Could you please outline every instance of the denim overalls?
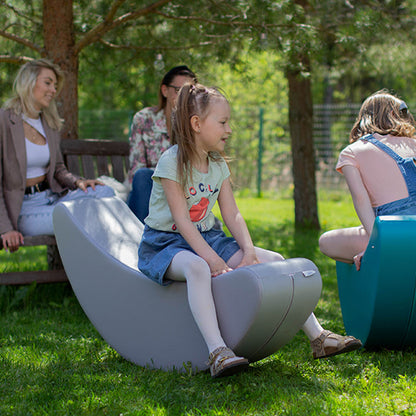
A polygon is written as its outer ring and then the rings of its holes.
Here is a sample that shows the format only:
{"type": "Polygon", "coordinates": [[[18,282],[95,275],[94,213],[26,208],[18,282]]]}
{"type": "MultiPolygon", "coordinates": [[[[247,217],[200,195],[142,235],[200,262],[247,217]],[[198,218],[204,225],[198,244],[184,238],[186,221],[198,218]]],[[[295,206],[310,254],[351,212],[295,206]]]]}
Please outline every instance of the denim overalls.
{"type": "Polygon", "coordinates": [[[373,208],[376,216],[387,215],[416,215],[416,162],[415,158],[403,158],[397,154],[390,148],[376,139],[370,134],[362,137],[360,140],[368,141],[382,150],[395,160],[401,172],[406,183],[409,195],[408,197],[378,206],[373,208]]]}

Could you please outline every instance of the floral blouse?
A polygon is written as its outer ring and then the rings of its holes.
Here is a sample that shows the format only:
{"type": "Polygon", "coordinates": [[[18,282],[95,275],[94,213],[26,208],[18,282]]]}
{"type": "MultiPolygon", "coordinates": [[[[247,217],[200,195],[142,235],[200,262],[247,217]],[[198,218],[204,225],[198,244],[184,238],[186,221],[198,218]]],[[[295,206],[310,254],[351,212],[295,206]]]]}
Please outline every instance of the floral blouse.
{"type": "Polygon", "coordinates": [[[171,146],[167,130],[166,119],[163,109],[156,113],[156,107],[147,107],[136,113],[133,119],[131,128],[129,161],[130,161],[129,182],[131,183],[135,172],[139,169],[144,167],[153,168],[155,167],[162,153],[171,146]]]}

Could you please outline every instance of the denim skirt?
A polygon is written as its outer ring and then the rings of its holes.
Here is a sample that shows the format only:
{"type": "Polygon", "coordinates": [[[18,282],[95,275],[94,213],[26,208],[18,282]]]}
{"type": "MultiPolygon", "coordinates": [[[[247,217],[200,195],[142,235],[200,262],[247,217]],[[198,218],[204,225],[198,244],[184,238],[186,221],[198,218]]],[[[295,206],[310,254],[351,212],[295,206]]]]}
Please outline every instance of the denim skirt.
{"type": "MultiPolygon", "coordinates": [[[[146,225],[139,248],[138,255],[139,256],[138,267],[148,278],[162,285],[166,285],[172,283],[170,280],[163,278],[174,256],[181,251],[189,251],[196,254],[180,233],[168,232],[156,230],[146,225]]],[[[234,238],[226,236],[224,232],[219,230],[212,229],[205,232],[201,232],[202,237],[226,263],[240,248],[234,238]]]]}

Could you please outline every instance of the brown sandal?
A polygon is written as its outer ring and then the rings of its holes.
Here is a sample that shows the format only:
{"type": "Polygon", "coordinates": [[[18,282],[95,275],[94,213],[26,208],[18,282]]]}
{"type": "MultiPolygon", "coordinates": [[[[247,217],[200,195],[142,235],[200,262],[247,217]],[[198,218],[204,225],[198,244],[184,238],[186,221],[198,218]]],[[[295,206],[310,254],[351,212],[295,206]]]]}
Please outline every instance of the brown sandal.
{"type": "Polygon", "coordinates": [[[362,345],[361,341],[352,336],[342,336],[331,332],[327,330],[323,330],[319,337],[310,342],[313,354],[313,358],[316,359],[329,357],[348,352],[355,350],[361,347],[362,345]],[[326,338],[337,340],[337,346],[324,346],[326,338]]]}
{"type": "Polygon", "coordinates": [[[209,354],[209,359],[210,371],[213,378],[229,376],[237,373],[247,368],[249,364],[248,360],[242,357],[237,357],[232,350],[226,347],[219,347],[209,354]]]}

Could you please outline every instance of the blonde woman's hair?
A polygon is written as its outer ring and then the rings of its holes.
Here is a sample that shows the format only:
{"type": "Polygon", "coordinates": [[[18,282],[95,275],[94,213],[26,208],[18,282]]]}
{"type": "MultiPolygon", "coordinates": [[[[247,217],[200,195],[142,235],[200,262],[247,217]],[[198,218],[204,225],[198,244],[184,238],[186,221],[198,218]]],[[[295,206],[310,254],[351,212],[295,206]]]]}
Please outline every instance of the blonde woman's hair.
{"type": "Polygon", "coordinates": [[[416,130],[416,124],[412,115],[409,111],[405,102],[384,89],[374,93],[365,100],[362,105],[357,118],[350,133],[350,143],[354,142],[364,135],[376,133],[383,135],[389,134],[394,136],[413,137],[416,130]]]}
{"type": "MultiPolygon", "coordinates": [[[[198,156],[194,133],[191,123],[191,119],[195,114],[203,121],[208,114],[210,105],[216,100],[226,100],[225,96],[216,88],[210,87],[206,87],[200,84],[185,83],[181,89],[176,102],[176,106],[172,113],[172,133],[171,142],[178,145],[178,175],[180,184],[184,187],[188,177],[192,178],[192,163],[196,161],[198,156]]],[[[208,156],[214,161],[222,159],[225,155],[214,152],[209,152],[208,156]]]]}
{"type": "MultiPolygon", "coordinates": [[[[61,91],[64,81],[64,76],[61,69],[50,61],[46,59],[39,59],[30,61],[21,66],[14,81],[13,88],[13,96],[5,102],[3,108],[12,110],[18,115],[32,116],[38,112],[34,107],[33,91],[36,84],[37,78],[43,68],[50,69],[55,73],[57,80],[57,87],[56,96],[61,91]]],[[[48,107],[42,110],[42,117],[51,128],[58,130],[62,127],[63,120],[59,116],[55,100],[54,98],[48,107]]]]}

